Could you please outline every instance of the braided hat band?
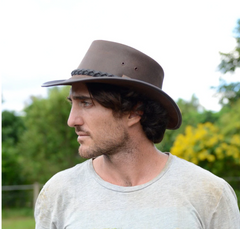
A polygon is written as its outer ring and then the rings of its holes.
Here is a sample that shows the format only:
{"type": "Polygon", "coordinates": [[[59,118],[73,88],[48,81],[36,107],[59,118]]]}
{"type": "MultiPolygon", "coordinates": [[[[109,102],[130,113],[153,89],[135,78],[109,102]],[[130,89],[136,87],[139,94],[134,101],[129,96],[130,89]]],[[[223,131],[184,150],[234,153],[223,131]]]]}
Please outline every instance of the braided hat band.
{"type": "Polygon", "coordinates": [[[88,69],[75,69],[77,70],[73,70],[71,73],[71,76],[78,75],[84,75],[96,77],[120,77],[112,74],[106,73],[99,71],[92,70],[88,69]]]}

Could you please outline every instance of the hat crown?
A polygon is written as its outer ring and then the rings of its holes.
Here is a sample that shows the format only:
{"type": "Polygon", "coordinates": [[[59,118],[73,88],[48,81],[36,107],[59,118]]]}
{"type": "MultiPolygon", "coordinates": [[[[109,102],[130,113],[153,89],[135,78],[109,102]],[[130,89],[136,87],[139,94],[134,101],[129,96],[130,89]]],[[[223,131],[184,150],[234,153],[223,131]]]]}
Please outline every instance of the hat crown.
{"type": "Polygon", "coordinates": [[[145,54],[131,47],[118,43],[100,40],[95,40],[91,45],[77,69],[88,69],[103,72],[114,75],[120,77],[128,77],[132,79],[143,81],[151,84],[161,89],[164,77],[164,73],[162,67],[154,60],[145,54]]]}

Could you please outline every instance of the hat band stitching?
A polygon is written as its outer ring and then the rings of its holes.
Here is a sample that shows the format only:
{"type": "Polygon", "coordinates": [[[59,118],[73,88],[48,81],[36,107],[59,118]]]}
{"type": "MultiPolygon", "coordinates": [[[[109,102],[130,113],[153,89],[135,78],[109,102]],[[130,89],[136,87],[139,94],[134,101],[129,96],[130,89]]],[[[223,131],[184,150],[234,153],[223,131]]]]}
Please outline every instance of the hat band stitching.
{"type": "Polygon", "coordinates": [[[100,71],[98,71],[87,69],[75,69],[77,70],[73,70],[71,73],[71,76],[78,75],[86,75],[96,77],[120,77],[112,74],[105,73],[100,71]]]}

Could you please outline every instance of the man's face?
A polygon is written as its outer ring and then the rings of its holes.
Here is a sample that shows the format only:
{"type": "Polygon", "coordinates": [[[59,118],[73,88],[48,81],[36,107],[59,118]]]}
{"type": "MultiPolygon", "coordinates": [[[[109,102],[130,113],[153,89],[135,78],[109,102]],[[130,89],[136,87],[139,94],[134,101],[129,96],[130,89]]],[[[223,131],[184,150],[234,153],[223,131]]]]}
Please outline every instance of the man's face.
{"type": "Polygon", "coordinates": [[[86,86],[81,83],[75,83],[72,87],[69,98],[72,104],[72,106],[68,121],[68,125],[75,128],[76,133],[78,136],[77,140],[80,144],[79,151],[80,156],[86,158],[91,158],[96,157],[102,155],[109,155],[114,154],[121,151],[125,151],[129,138],[126,122],[126,116],[124,115],[120,118],[114,117],[112,110],[106,108],[101,105],[91,97],[86,86]]]}

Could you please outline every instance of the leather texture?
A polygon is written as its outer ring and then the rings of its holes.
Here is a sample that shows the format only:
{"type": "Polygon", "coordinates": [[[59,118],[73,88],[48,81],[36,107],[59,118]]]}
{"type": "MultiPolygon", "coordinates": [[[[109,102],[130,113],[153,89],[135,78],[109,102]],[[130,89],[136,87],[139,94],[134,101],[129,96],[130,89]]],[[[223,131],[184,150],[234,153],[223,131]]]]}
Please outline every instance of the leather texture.
{"type": "Polygon", "coordinates": [[[66,80],[58,80],[46,82],[41,86],[46,87],[62,85],[71,85],[77,82],[92,82],[105,83],[129,87],[144,94],[144,95],[161,103],[164,108],[168,111],[169,117],[169,122],[168,129],[176,129],[180,127],[182,120],[181,113],[177,105],[172,98],[163,91],[162,92],[162,87],[164,76],[164,72],[162,68],[155,60],[143,53],[131,47],[119,43],[101,40],[97,40],[92,43],[77,69],[72,72],[72,77],[66,80]]]}

